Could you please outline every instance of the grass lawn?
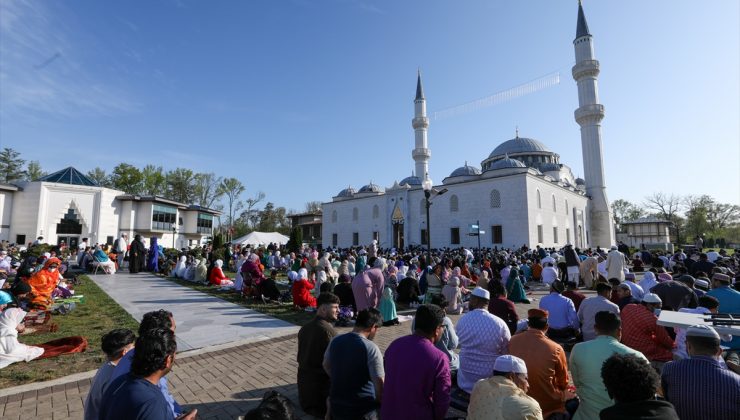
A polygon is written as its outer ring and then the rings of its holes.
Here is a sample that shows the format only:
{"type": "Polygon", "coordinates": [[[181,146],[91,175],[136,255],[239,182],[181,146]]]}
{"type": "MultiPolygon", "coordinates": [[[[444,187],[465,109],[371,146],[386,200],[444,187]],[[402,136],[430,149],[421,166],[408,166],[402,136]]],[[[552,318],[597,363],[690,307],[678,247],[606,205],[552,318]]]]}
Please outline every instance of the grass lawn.
{"type": "Polygon", "coordinates": [[[100,349],[102,335],[116,328],[128,328],[136,332],[139,323],[86,276],[82,276],[82,284],[75,287],[75,294],[84,295],[85,303],[79,304],[69,315],[53,315],[51,320],[60,326],[57,332],[26,336],[20,335],[20,342],[31,345],[69,336],[84,336],[88,341],[88,347],[85,352],[46,359],[15,363],[0,370],[0,389],[29,383],[54,379],[76,373],[97,369],[106,358],[100,349]]]}

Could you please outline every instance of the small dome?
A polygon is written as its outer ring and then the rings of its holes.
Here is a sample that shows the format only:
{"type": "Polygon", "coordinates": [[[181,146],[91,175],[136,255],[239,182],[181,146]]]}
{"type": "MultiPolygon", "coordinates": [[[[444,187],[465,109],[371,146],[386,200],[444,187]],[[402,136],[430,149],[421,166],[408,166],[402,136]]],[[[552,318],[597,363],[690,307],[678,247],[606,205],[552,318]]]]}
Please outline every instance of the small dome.
{"type": "Polygon", "coordinates": [[[508,158],[508,156],[504,158],[496,161],[491,164],[489,170],[493,170],[509,168],[526,168],[526,165],[522,162],[516,159],[508,158]]]}
{"type": "Polygon", "coordinates": [[[342,190],[338,193],[337,197],[343,198],[347,198],[352,197],[355,193],[355,191],[351,186],[347,188],[342,190]]]}
{"type": "Polygon", "coordinates": [[[585,185],[585,180],[581,178],[576,178],[575,183],[576,181],[576,185],[585,185]]]}
{"type": "Polygon", "coordinates": [[[481,174],[481,171],[477,168],[473,166],[470,166],[466,163],[465,165],[456,169],[451,173],[449,177],[468,176],[477,176],[481,174]]]}
{"type": "Polygon", "coordinates": [[[537,140],[523,137],[516,137],[516,138],[505,141],[493,150],[489,156],[491,158],[502,155],[509,154],[533,152],[538,152],[551,153],[544,144],[537,140]]]}
{"type": "Polygon", "coordinates": [[[560,171],[561,167],[561,164],[553,163],[542,163],[538,165],[539,169],[544,172],[553,171],[560,171]]]}
{"type": "Polygon", "coordinates": [[[383,189],[377,185],[371,182],[371,183],[364,186],[357,192],[359,193],[382,193],[383,189]]]}
{"type": "Polygon", "coordinates": [[[414,186],[418,186],[422,185],[422,182],[420,178],[412,175],[412,176],[407,177],[400,181],[399,185],[403,186],[404,185],[414,186]]]}

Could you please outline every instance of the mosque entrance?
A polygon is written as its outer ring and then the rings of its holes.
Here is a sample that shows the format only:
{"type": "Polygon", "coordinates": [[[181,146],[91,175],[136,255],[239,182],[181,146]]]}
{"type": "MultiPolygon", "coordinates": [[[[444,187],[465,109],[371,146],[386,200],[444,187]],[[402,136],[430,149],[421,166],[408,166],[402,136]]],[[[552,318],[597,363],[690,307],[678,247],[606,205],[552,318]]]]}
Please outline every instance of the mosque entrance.
{"type": "Polygon", "coordinates": [[[392,214],[393,236],[393,247],[400,250],[400,249],[404,248],[404,218],[403,213],[398,205],[394,209],[392,214]]]}

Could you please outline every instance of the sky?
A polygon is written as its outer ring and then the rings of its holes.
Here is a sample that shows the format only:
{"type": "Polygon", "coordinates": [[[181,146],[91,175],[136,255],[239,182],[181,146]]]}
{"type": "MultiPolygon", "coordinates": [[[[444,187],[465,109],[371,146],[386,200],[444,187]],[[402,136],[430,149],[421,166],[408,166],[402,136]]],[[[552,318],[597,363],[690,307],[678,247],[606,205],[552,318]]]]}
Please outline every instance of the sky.
{"type": "MultiPolygon", "coordinates": [[[[417,69],[421,70],[429,114],[507,90],[546,75],[560,74],[560,83],[521,97],[429,122],[430,175],[436,184],[466,162],[477,167],[497,145],[514,137],[517,126],[521,136],[539,139],[579,176],[583,175],[579,128],[572,115],[578,105],[576,84],[572,78],[577,1],[307,0],[197,1],[193,0],[67,1],[0,0],[0,147],[13,147],[25,160],[38,160],[48,173],[71,165],[84,172],[98,166],[109,171],[121,161],[140,167],[151,163],[169,169],[181,167],[240,179],[246,187],[245,198],[262,190],[275,205],[301,211],[308,201],[328,201],[348,184],[357,189],[371,181],[386,188],[412,173],[414,134],[411,124],[417,69]]],[[[598,95],[607,112],[602,124],[607,197],[639,202],[652,193],[709,194],[722,202],[740,204],[740,3],[736,0],[584,0],[584,8],[601,70],[598,95]]]]}

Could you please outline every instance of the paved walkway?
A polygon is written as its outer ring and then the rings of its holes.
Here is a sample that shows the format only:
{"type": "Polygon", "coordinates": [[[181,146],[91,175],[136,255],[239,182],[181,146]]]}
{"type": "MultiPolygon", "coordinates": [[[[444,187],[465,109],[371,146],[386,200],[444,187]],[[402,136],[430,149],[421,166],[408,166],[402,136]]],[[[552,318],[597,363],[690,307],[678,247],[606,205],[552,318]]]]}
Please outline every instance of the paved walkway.
{"type": "Polygon", "coordinates": [[[130,314],[139,321],[146,312],[161,309],[172,311],[177,323],[176,332],[179,352],[248,339],[262,340],[297,333],[297,326],[183,286],[148,273],[130,274],[123,271],[112,275],[99,274],[89,277],[130,314]]]}

